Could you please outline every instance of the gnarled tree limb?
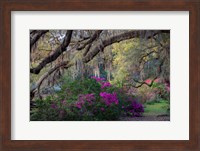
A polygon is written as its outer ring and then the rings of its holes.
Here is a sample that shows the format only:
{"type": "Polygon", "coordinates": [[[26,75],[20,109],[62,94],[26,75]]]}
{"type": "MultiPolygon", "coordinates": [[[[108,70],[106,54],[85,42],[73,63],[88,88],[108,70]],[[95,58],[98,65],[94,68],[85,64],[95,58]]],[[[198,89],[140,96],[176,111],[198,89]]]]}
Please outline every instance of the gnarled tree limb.
{"type": "Polygon", "coordinates": [[[30,52],[31,50],[33,45],[39,40],[42,35],[46,34],[49,30],[36,30],[38,31],[35,30],[31,31],[30,35],[31,33],[30,46],[30,52]]]}
{"type": "Polygon", "coordinates": [[[100,34],[103,30],[99,30],[95,31],[95,32],[91,38],[87,41],[78,47],[77,50],[81,50],[85,48],[88,44],[90,44],[98,38],[100,34]]]}
{"type": "Polygon", "coordinates": [[[150,84],[144,81],[141,82],[136,80],[133,81],[140,84],[136,86],[137,85],[131,85],[132,87],[137,88],[142,87],[140,86],[146,85],[150,87],[152,86],[154,82],[160,75],[162,71],[162,67],[164,63],[164,59],[163,59],[159,66],[159,70],[158,73],[153,79],[150,84]]]}
{"type": "Polygon", "coordinates": [[[167,30],[154,30],[150,31],[150,34],[148,33],[144,30],[140,30],[136,31],[130,31],[114,36],[111,37],[106,39],[101,40],[101,41],[102,42],[98,43],[90,48],[90,50],[87,54],[83,59],[83,62],[87,63],[88,62],[98,54],[99,52],[104,50],[104,48],[114,43],[120,42],[121,41],[130,39],[135,38],[147,38],[147,39],[160,33],[169,33],[169,31],[167,30]]]}
{"type": "Polygon", "coordinates": [[[49,63],[50,63],[58,58],[66,49],[66,48],[70,43],[72,34],[72,30],[68,30],[66,34],[63,42],[55,51],[54,53],[47,57],[43,59],[39,65],[37,67],[30,69],[30,72],[35,74],[39,74],[40,70],[46,65],[49,63]]]}
{"type": "Polygon", "coordinates": [[[32,95],[36,90],[37,88],[39,90],[41,85],[45,79],[55,71],[60,68],[62,67],[66,67],[64,68],[66,69],[74,65],[74,64],[72,61],[71,63],[68,61],[64,61],[56,65],[47,72],[41,76],[39,80],[37,81],[36,86],[35,88],[34,86],[34,88],[30,90],[30,95],[32,95]]]}
{"type": "Polygon", "coordinates": [[[154,76],[154,78],[151,82],[150,84],[144,81],[142,82],[137,81],[133,80],[138,83],[140,84],[136,86],[132,85],[131,86],[135,87],[133,88],[138,88],[144,85],[146,85],[150,87],[152,86],[154,82],[158,77],[157,75],[155,78],[154,76]]]}

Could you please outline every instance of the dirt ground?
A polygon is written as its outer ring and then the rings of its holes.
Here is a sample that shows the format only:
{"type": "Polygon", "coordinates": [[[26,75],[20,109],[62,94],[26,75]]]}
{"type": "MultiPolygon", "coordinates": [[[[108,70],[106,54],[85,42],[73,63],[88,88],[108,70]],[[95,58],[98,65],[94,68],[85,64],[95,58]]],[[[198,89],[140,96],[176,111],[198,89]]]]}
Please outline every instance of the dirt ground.
{"type": "Polygon", "coordinates": [[[136,117],[124,117],[120,118],[120,121],[170,121],[170,116],[161,115],[159,116],[150,116],[136,117]]]}

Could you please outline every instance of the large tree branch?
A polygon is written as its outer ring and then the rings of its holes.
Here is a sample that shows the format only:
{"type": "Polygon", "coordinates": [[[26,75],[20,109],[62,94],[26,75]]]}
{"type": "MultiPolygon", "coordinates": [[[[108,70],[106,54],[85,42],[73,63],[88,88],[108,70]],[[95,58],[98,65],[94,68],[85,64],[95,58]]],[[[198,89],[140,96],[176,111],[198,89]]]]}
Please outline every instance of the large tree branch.
{"type": "MultiPolygon", "coordinates": [[[[105,39],[99,41],[96,45],[92,45],[90,49],[86,51],[85,55],[83,59],[83,62],[86,63],[93,59],[99,52],[104,50],[104,48],[114,43],[129,39],[134,38],[147,38],[147,39],[160,33],[169,33],[169,31],[167,30],[153,30],[151,31],[140,30],[136,31],[131,31],[127,32],[105,39]]],[[[69,44],[71,39],[72,31],[68,31],[65,37],[65,39],[61,45],[61,46],[58,47],[54,53],[43,60],[36,68],[30,69],[30,72],[36,74],[38,74],[43,67],[47,64],[57,59],[62,53],[62,52],[66,50],[66,48],[69,44]]],[[[99,30],[95,32],[95,33],[89,40],[82,45],[77,48],[79,50],[83,49],[88,45],[92,43],[93,41],[97,39],[102,30],[99,30]]]]}
{"type": "Polygon", "coordinates": [[[150,87],[152,86],[154,82],[158,77],[159,76],[155,76],[153,80],[152,80],[150,84],[146,82],[145,81],[141,82],[134,80],[136,82],[140,84],[136,86],[134,85],[130,85],[134,87],[134,88],[138,88],[144,85],[146,85],[150,87]]]}
{"type": "Polygon", "coordinates": [[[31,50],[33,45],[39,40],[41,36],[48,32],[50,30],[36,30],[38,31],[35,30],[31,31],[30,35],[31,34],[32,35],[30,41],[30,52],[31,50]]]}
{"type": "Polygon", "coordinates": [[[92,44],[88,44],[90,45],[86,45],[88,46],[86,47],[84,52],[83,55],[84,56],[86,56],[90,49],[92,44]]]}
{"type": "Polygon", "coordinates": [[[31,69],[30,70],[31,73],[38,74],[43,67],[49,63],[50,63],[58,58],[66,49],[66,48],[70,43],[72,34],[72,30],[68,30],[66,34],[62,44],[56,49],[54,53],[47,57],[42,60],[40,64],[36,67],[31,69]]]}
{"type": "Polygon", "coordinates": [[[100,33],[104,30],[99,30],[95,31],[95,32],[91,38],[87,41],[79,46],[77,49],[77,50],[81,50],[85,48],[88,44],[90,44],[99,37],[100,33]]]}
{"type": "Polygon", "coordinates": [[[36,82],[36,86],[32,89],[30,91],[31,96],[34,92],[35,94],[36,89],[38,89],[39,90],[41,85],[45,79],[53,73],[53,72],[62,67],[66,67],[64,68],[66,69],[74,65],[74,64],[72,61],[71,63],[68,61],[64,61],[56,65],[47,72],[41,76],[39,80],[36,82]]]}
{"type": "Polygon", "coordinates": [[[154,53],[159,53],[157,52],[153,50],[154,51],[151,51],[142,56],[139,61],[139,64],[141,64],[144,58],[149,56],[150,55],[154,53]]]}
{"type": "Polygon", "coordinates": [[[152,86],[155,80],[159,77],[162,72],[162,67],[164,63],[164,59],[163,59],[159,66],[159,70],[158,73],[153,79],[150,84],[145,81],[140,82],[140,81],[134,79],[132,80],[140,85],[135,86],[137,85],[133,85],[131,84],[132,87],[137,88],[142,87],[140,86],[146,85],[150,87],[152,86]]]}
{"type": "Polygon", "coordinates": [[[114,36],[111,37],[100,41],[100,42],[93,46],[92,46],[90,50],[87,54],[83,59],[83,62],[87,63],[88,62],[94,58],[99,52],[104,50],[104,48],[114,43],[120,42],[121,41],[130,39],[135,38],[141,38],[145,39],[144,38],[148,39],[160,33],[169,33],[169,31],[167,30],[156,30],[148,31],[148,32],[144,30],[141,30],[137,31],[131,31],[127,32],[114,36]]]}

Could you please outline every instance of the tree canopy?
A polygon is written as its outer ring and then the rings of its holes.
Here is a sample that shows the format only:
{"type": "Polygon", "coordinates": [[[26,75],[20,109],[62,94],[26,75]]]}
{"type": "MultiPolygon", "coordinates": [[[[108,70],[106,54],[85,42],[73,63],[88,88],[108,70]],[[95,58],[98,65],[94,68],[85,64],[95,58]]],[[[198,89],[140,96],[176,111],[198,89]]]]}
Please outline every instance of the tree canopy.
{"type": "Polygon", "coordinates": [[[139,87],[143,85],[152,86],[153,81],[159,78],[168,82],[170,81],[169,77],[170,35],[170,30],[30,30],[30,65],[31,81],[32,85],[31,90],[31,96],[34,96],[35,92],[39,92],[42,85],[54,84],[61,76],[68,74],[73,78],[77,78],[94,75],[99,77],[103,76],[113,83],[124,86],[139,87]],[[151,79],[152,83],[145,82],[146,79],[151,79]]]}

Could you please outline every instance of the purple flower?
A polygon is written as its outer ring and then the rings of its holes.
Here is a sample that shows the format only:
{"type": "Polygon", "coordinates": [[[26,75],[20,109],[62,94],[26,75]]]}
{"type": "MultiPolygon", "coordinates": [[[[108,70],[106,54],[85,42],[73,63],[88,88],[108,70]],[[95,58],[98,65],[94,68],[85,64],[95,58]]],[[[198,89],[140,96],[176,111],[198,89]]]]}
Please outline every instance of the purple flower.
{"type": "Polygon", "coordinates": [[[87,102],[91,104],[93,103],[91,102],[95,100],[95,98],[94,94],[80,94],[78,100],[80,101],[87,102]]]}
{"type": "Polygon", "coordinates": [[[106,78],[102,78],[93,76],[91,78],[96,80],[98,82],[104,81],[105,79],[106,78]]]}
{"type": "Polygon", "coordinates": [[[115,92],[111,94],[112,93],[102,92],[101,91],[100,95],[103,99],[103,100],[107,106],[110,106],[112,104],[116,104],[116,106],[119,102],[117,98],[117,96],[115,92]]]}
{"type": "Polygon", "coordinates": [[[101,87],[102,89],[106,87],[111,87],[111,84],[108,82],[102,82],[101,87]]]}
{"type": "Polygon", "coordinates": [[[80,110],[82,107],[86,102],[90,104],[88,105],[91,105],[95,99],[95,98],[94,94],[80,94],[78,98],[78,100],[76,104],[76,108],[77,106],[80,110]]]}
{"type": "Polygon", "coordinates": [[[64,105],[66,105],[66,101],[65,100],[61,100],[61,103],[64,105]]]}
{"type": "Polygon", "coordinates": [[[105,111],[105,110],[102,106],[101,111],[105,111]]]}
{"type": "Polygon", "coordinates": [[[127,113],[132,113],[130,114],[134,117],[137,117],[142,116],[143,111],[144,113],[144,108],[142,104],[134,100],[133,100],[130,105],[127,106],[125,110],[126,110],[127,113]]]}
{"type": "Polygon", "coordinates": [[[75,106],[80,109],[82,108],[83,102],[79,101],[80,102],[77,102],[75,106]]]}
{"type": "Polygon", "coordinates": [[[58,108],[56,104],[54,103],[52,103],[51,106],[51,108],[55,109],[58,108]]]}

